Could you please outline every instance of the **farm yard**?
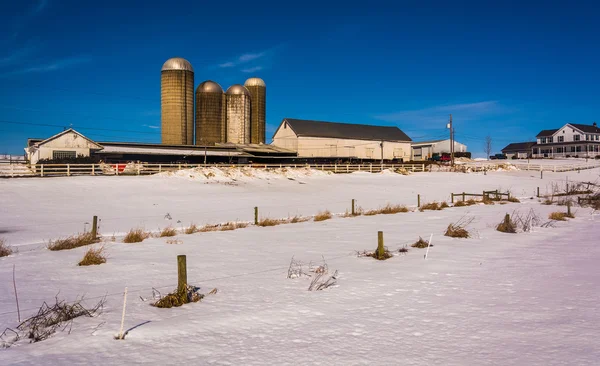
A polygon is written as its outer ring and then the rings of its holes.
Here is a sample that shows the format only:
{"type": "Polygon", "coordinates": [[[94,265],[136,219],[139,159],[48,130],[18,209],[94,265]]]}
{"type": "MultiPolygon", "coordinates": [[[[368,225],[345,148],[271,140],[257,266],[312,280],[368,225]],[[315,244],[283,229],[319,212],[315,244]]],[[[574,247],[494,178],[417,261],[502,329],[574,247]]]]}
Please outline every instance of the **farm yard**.
{"type": "Polygon", "coordinates": [[[92,317],[79,317],[44,340],[30,345],[27,339],[11,340],[12,333],[5,332],[0,358],[3,364],[80,364],[167,363],[173,359],[213,365],[309,364],[364,365],[368,364],[447,365],[484,364],[594,365],[600,357],[596,338],[600,292],[598,210],[577,205],[556,205],[571,196],[560,196],[567,186],[598,191],[600,168],[567,172],[510,170],[479,173],[424,172],[405,175],[394,172],[335,174],[306,169],[243,170],[195,169],[149,176],[29,178],[0,180],[0,236],[15,253],[0,259],[0,326],[15,330],[21,321],[37,313],[42,303],[54,304],[57,299],[72,302],[84,296],[83,305],[91,307],[104,298],[103,311],[92,317]],[[98,232],[103,241],[90,247],[103,249],[107,262],[93,266],[77,266],[89,246],[52,252],[46,248],[52,241],[91,230],[92,216],[99,217],[98,232]],[[206,296],[200,301],[167,310],[149,304],[177,287],[177,255],[187,255],[187,282],[206,296]],[[519,202],[496,201],[453,207],[451,193],[495,191],[508,193],[519,202]],[[377,248],[379,230],[391,257],[383,262],[360,254],[377,248]],[[320,291],[307,291],[321,270],[328,279],[336,272],[333,285],[320,291]],[[150,237],[138,243],[123,243],[131,228],[150,233],[150,237]],[[120,332],[124,290],[128,287],[124,340],[113,339],[120,332]],[[468,232],[468,238],[445,237],[449,224],[457,224],[468,232]],[[516,234],[496,231],[507,213],[515,223],[516,234]],[[261,227],[255,224],[254,208],[258,206],[258,221],[287,219],[285,224],[261,227]],[[366,214],[389,205],[406,208],[394,214],[366,214]],[[561,221],[548,219],[551,213],[571,211],[574,217],[561,221]],[[418,210],[433,201],[451,206],[440,210],[418,210]],[[312,217],[328,210],[334,217],[316,222],[312,217]],[[427,243],[432,236],[430,248],[411,247],[420,237],[427,243]],[[192,224],[213,230],[184,234],[192,224]],[[14,295],[13,265],[20,308],[17,313],[14,295]],[[175,229],[175,236],[158,237],[167,228],[175,229]],[[233,222],[233,230],[219,230],[233,222]],[[351,215],[353,198],[357,215],[351,215]]]}

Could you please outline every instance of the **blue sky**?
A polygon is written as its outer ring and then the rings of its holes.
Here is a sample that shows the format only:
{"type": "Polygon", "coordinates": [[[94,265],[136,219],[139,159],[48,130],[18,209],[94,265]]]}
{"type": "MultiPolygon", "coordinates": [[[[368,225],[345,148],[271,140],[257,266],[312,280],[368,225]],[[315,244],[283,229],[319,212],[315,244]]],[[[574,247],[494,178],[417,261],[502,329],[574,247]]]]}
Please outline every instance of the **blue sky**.
{"type": "Polygon", "coordinates": [[[458,141],[466,143],[474,154],[482,154],[484,137],[491,134],[495,152],[510,142],[529,141],[542,129],[557,128],[568,122],[591,124],[598,119],[600,35],[598,20],[600,5],[590,1],[548,1],[544,3],[523,1],[374,1],[357,3],[317,1],[264,3],[248,1],[205,2],[121,1],[28,0],[4,3],[0,19],[0,153],[22,154],[27,137],[47,137],[62,130],[61,126],[72,126],[94,140],[160,142],[160,67],[170,57],[179,56],[188,59],[194,67],[196,85],[209,78],[226,87],[256,75],[267,82],[267,140],[284,117],[398,126],[416,141],[447,137],[445,123],[452,112],[458,141]]]}

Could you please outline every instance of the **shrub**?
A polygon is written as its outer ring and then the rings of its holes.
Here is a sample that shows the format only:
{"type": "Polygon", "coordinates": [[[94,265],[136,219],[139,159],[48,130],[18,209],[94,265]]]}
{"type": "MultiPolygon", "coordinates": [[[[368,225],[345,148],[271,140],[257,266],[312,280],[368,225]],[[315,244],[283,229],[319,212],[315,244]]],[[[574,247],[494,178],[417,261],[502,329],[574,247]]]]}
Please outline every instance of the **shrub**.
{"type": "Polygon", "coordinates": [[[72,249],[79,247],[96,243],[100,240],[96,239],[91,232],[72,236],[64,239],[59,239],[53,242],[51,241],[48,245],[48,249],[54,251],[72,249]]]}
{"type": "Polygon", "coordinates": [[[513,203],[520,203],[520,200],[518,198],[511,196],[506,200],[513,203]]]}
{"type": "Polygon", "coordinates": [[[218,231],[218,225],[212,225],[208,224],[202,227],[203,228],[198,229],[198,232],[207,232],[218,231]]]}
{"type": "Polygon", "coordinates": [[[445,201],[441,203],[439,207],[440,211],[441,210],[445,208],[447,208],[450,206],[446,203],[448,202],[445,202],[445,201]]]}
{"type": "Polygon", "coordinates": [[[549,215],[549,219],[557,221],[566,221],[566,218],[572,218],[576,217],[571,213],[565,212],[554,212],[549,215]]]}
{"type": "Polygon", "coordinates": [[[458,222],[449,224],[446,231],[444,235],[455,238],[469,238],[470,234],[466,228],[474,219],[465,219],[463,216],[458,222]]]}
{"type": "Polygon", "coordinates": [[[258,226],[259,226],[263,227],[274,226],[284,223],[280,220],[272,219],[268,218],[264,218],[260,220],[259,219],[258,226]]]}
{"type": "Polygon", "coordinates": [[[508,233],[516,233],[517,226],[515,222],[512,220],[510,215],[506,214],[503,221],[499,224],[496,226],[496,230],[501,232],[508,233]]]}
{"type": "Polygon", "coordinates": [[[89,248],[86,252],[82,260],[77,264],[80,266],[98,265],[102,264],[106,262],[106,257],[104,254],[104,247],[97,248],[89,248]]]}
{"type": "Polygon", "coordinates": [[[299,223],[308,221],[311,219],[308,217],[295,216],[290,219],[289,220],[290,223],[299,223]]]}
{"type": "Polygon", "coordinates": [[[155,302],[150,305],[160,308],[167,308],[178,307],[191,302],[199,302],[205,296],[198,292],[199,288],[188,285],[185,291],[180,292],[176,291],[168,294],[163,297],[162,296],[155,302]]]}
{"type": "Polygon", "coordinates": [[[384,214],[389,214],[404,213],[409,212],[409,210],[406,206],[400,205],[392,205],[388,203],[387,205],[380,209],[379,208],[379,213],[384,214]]]}
{"type": "MultiPolygon", "coordinates": [[[[434,201],[435,202],[428,203],[421,206],[420,211],[422,212],[426,210],[440,210],[442,209],[438,203],[434,201]]],[[[447,205],[446,203],[446,207],[448,207],[447,205]]]]}
{"type": "Polygon", "coordinates": [[[420,237],[419,236],[419,240],[413,244],[412,243],[411,247],[423,249],[423,248],[427,248],[429,245],[430,244],[426,241],[425,241],[420,237]]]}
{"type": "Polygon", "coordinates": [[[150,237],[150,233],[138,228],[139,229],[132,229],[127,233],[123,239],[124,244],[125,243],[136,243],[141,242],[146,239],[150,237]]]}
{"type": "Polygon", "coordinates": [[[8,256],[13,253],[13,252],[12,248],[5,243],[4,239],[1,239],[0,237],[0,257],[3,257],[8,256]]]}
{"type": "Polygon", "coordinates": [[[378,214],[379,212],[379,210],[369,210],[364,213],[365,216],[373,216],[378,214]]]}
{"type": "Polygon", "coordinates": [[[315,223],[316,222],[320,221],[324,221],[332,218],[332,215],[330,211],[327,210],[323,212],[319,212],[314,218],[315,223]]]}
{"type": "Polygon", "coordinates": [[[358,257],[371,257],[378,260],[385,260],[390,258],[394,256],[393,255],[387,248],[388,247],[384,247],[384,250],[380,259],[378,249],[372,252],[368,251],[357,252],[358,257]]]}
{"type": "Polygon", "coordinates": [[[191,224],[190,227],[186,228],[184,231],[185,234],[193,234],[199,232],[199,228],[194,224],[191,224]]]}
{"type": "Polygon", "coordinates": [[[171,227],[166,227],[168,228],[164,228],[160,233],[159,237],[172,237],[177,235],[177,232],[175,228],[171,227]]]}
{"type": "Polygon", "coordinates": [[[454,204],[454,207],[463,207],[468,206],[467,202],[465,201],[459,201],[454,204]]]}
{"type": "Polygon", "coordinates": [[[217,225],[217,230],[220,231],[230,231],[238,229],[247,227],[248,225],[247,223],[239,222],[229,222],[222,225],[218,226],[217,225]]]}

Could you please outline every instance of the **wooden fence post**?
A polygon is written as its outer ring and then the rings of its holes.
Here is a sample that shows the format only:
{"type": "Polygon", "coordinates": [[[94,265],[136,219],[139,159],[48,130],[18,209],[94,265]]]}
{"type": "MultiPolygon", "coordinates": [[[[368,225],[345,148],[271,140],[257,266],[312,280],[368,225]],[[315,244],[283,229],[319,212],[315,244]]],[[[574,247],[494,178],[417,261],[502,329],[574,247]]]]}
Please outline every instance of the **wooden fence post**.
{"type": "Polygon", "coordinates": [[[67,176],[70,176],[70,164],[67,164],[67,176]]]}
{"type": "Polygon", "coordinates": [[[92,168],[91,175],[94,176],[95,176],[95,164],[92,164],[92,168]]]}
{"type": "MultiPolygon", "coordinates": [[[[370,173],[374,172],[372,170],[372,163],[370,163],[370,173]]],[[[42,167],[43,168],[43,164],[42,167]]],[[[43,169],[41,170],[43,171],[43,169]]]]}
{"type": "Polygon", "coordinates": [[[355,199],[352,199],[351,210],[352,217],[353,216],[355,216],[355,199]]]}
{"type": "Polygon", "coordinates": [[[568,199],[567,204],[567,215],[568,217],[572,217],[571,210],[571,201],[572,200],[568,199]]]}
{"type": "Polygon", "coordinates": [[[451,193],[451,203],[454,203],[454,193],[451,193]]]}
{"type": "Polygon", "coordinates": [[[258,225],[259,218],[258,211],[258,207],[254,207],[254,224],[257,225],[258,225]]]}
{"type": "Polygon", "coordinates": [[[417,207],[420,208],[421,199],[420,198],[420,194],[418,194],[417,197],[417,207]]]}
{"type": "Polygon", "coordinates": [[[380,260],[384,258],[384,246],[383,231],[378,231],[378,241],[377,256],[380,260]]]}
{"type": "Polygon", "coordinates": [[[44,166],[45,165],[41,164],[41,177],[44,177],[44,166]]]}
{"type": "Polygon", "coordinates": [[[92,235],[95,240],[98,237],[97,232],[97,222],[98,218],[97,216],[93,216],[92,231],[92,235]]]}
{"type": "Polygon", "coordinates": [[[178,275],[178,282],[177,293],[180,298],[184,303],[188,303],[187,296],[187,274],[186,259],[186,255],[177,255],[178,275]]]}
{"type": "Polygon", "coordinates": [[[465,199],[465,192],[462,192],[462,200],[464,203],[465,199]]]}
{"type": "Polygon", "coordinates": [[[540,192],[539,194],[540,190],[538,186],[537,188],[537,196],[539,199],[540,196],[540,192]]]}
{"type": "Polygon", "coordinates": [[[119,163],[115,164],[115,172],[118,177],[119,173],[118,171],[119,169],[119,164],[117,164],[119,163]]]}

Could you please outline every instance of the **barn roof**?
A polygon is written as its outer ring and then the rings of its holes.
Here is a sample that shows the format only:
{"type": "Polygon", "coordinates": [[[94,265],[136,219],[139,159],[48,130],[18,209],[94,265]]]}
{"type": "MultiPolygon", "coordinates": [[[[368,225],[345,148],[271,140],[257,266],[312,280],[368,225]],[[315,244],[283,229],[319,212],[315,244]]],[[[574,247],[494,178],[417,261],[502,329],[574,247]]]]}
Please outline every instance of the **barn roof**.
{"type": "Polygon", "coordinates": [[[393,126],[382,126],[331,122],[285,118],[282,123],[287,123],[297,136],[349,139],[364,140],[391,141],[412,141],[404,132],[397,127],[393,126]]]}
{"type": "Polygon", "coordinates": [[[501,150],[503,153],[512,152],[517,152],[530,151],[533,146],[536,145],[536,142],[522,142],[518,143],[511,143],[501,150]]]}

